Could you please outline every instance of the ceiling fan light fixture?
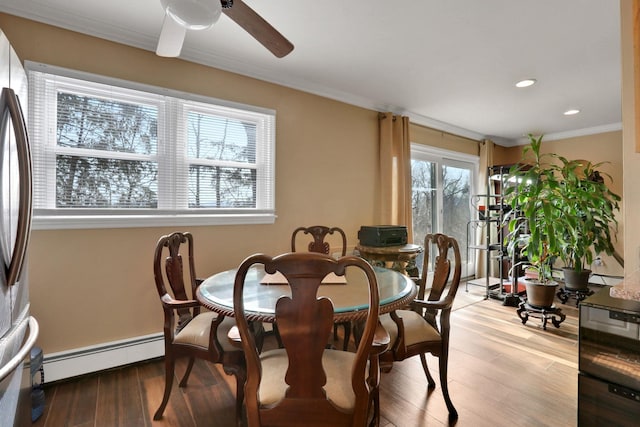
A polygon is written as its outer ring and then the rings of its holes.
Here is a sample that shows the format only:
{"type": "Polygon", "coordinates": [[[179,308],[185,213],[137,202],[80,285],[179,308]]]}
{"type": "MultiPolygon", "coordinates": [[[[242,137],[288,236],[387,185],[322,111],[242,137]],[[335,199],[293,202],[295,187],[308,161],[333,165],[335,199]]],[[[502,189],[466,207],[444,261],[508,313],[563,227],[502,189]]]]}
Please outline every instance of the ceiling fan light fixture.
{"type": "Polygon", "coordinates": [[[525,79],[516,83],[515,86],[519,88],[523,88],[531,86],[535,84],[536,83],[536,79],[525,79]]]}
{"type": "Polygon", "coordinates": [[[219,0],[160,0],[166,14],[176,21],[180,25],[189,30],[203,30],[209,28],[217,22],[222,12],[222,7],[219,0]]]}
{"type": "Polygon", "coordinates": [[[165,15],[156,50],[157,55],[165,57],[178,57],[180,54],[187,30],[203,30],[211,27],[219,18],[222,12],[222,8],[220,0],[160,0],[161,5],[165,11],[165,15]]]}

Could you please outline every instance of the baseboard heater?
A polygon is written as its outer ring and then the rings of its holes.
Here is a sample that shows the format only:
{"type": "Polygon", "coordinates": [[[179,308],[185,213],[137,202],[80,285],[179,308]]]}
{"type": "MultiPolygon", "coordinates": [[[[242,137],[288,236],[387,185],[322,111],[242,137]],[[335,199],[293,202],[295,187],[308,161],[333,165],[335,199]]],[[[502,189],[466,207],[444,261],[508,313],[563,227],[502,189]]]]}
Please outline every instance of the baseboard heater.
{"type": "Polygon", "coordinates": [[[46,381],[51,382],[112,368],[159,357],[164,356],[164,340],[162,332],[118,341],[114,341],[93,346],[85,347],[56,353],[46,354],[43,362],[46,381]]]}

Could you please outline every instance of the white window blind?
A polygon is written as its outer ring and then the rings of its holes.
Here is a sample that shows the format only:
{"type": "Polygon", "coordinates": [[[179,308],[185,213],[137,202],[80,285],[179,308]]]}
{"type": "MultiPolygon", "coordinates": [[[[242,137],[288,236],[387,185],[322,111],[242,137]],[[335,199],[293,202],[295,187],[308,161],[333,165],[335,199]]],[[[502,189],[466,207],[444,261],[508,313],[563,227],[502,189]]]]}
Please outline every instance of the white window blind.
{"type": "Polygon", "coordinates": [[[274,190],[275,112],[221,101],[42,65],[28,63],[30,110],[30,133],[34,170],[34,228],[68,228],[192,224],[272,223],[275,217],[274,190]]]}

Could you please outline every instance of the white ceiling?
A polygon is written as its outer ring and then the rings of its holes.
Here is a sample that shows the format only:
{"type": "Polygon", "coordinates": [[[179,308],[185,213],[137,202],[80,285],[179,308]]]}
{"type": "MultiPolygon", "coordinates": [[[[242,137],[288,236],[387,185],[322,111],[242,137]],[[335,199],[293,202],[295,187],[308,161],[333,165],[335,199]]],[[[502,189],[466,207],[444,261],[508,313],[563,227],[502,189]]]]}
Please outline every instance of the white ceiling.
{"type": "MultiPolygon", "coordinates": [[[[247,4],[268,21],[295,45],[294,52],[281,59],[275,57],[225,15],[209,30],[188,32],[181,55],[183,59],[255,77],[372,109],[408,115],[414,122],[476,139],[490,137],[503,146],[523,143],[526,133],[545,134],[548,140],[621,129],[621,110],[619,2],[612,0],[407,0],[348,0],[338,3],[316,0],[244,0],[247,4]],[[535,78],[539,83],[526,89],[516,89],[514,83],[524,78],[535,78]],[[581,109],[581,114],[564,117],[563,112],[570,108],[581,109]]],[[[155,52],[164,13],[159,0],[0,0],[0,11],[44,22],[155,52]]]]}

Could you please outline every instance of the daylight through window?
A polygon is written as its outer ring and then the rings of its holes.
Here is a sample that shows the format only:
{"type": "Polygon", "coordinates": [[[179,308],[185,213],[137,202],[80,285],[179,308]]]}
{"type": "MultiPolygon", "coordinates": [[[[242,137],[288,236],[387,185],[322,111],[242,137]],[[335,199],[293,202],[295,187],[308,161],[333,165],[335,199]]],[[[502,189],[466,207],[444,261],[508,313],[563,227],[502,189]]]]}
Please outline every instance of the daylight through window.
{"type": "Polygon", "coordinates": [[[132,83],[84,79],[49,71],[51,67],[32,65],[29,69],[30,113],[30,132],[34,169],[34,228],[60,228],[157,225],[168,224],[221,224],[274,222],[274,137],[275,115],[273,111],[229,104],[216,100],[144,86],[142,90],[132,83]]]}

